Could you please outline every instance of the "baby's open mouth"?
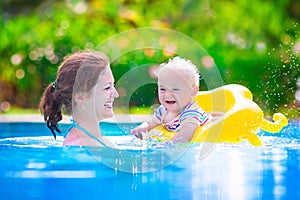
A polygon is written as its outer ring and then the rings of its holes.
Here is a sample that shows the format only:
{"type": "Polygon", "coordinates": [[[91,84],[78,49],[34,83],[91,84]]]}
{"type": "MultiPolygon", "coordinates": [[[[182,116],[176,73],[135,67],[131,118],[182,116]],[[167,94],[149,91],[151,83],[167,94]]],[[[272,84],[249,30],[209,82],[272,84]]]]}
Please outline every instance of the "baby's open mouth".
{"type": "Polygon", "coordinates": [[[177,102],[175,101],[164,101],[168,104],[175,104],[177,102]]]}

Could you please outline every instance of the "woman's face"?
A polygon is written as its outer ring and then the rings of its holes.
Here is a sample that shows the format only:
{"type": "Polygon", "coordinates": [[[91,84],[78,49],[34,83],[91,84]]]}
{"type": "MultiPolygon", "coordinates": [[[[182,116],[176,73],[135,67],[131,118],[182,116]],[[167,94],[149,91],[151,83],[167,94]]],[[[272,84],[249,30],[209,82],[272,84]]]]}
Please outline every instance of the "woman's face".
{"type": "Polygon", "coordinates": [[[98,82],[93,89],[95,91],[94,94],[94,107],[97,119],[99,121],[105,118],[109,118],[113,116],[113,106],[114,98],[115,98],[119,96],[114,86],[114,78],[111,70],[110,67],[107,67],[104,72],[105,73],[101,73],[99,77],[98,82]]]}

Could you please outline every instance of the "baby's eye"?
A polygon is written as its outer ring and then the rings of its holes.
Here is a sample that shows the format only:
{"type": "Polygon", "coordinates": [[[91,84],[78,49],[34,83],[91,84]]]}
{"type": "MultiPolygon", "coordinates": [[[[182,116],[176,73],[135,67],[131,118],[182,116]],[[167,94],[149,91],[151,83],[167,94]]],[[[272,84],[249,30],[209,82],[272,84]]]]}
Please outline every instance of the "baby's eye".
{"type": "Polygon", "coordinates": [[[161,88],[158,90],[162,91],[165,91],[165,88],[161,88]]]}
{"type": "Polygon", "coordinates": [[[173,91],[179,91],[179,89],[177,88],[173,88],[173,91]]]}

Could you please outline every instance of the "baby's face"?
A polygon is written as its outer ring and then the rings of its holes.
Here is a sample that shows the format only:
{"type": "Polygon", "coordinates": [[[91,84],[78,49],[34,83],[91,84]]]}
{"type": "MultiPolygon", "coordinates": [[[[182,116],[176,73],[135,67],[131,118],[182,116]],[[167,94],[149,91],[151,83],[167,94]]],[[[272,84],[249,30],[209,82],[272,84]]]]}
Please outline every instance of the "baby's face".
{"type": "Polygon", "coordinates": [[[167,108],[168,112],[173,112],[179,114],[192,100],[197,92],[198,88],[197,90],[193,83],[193,82],[184,72],[179,70],[180,71],[173,70],[169,68],[165,68],[167,69],[162,69],[158,77],[158,88],[159,100],[162,105],[167,108]]]}

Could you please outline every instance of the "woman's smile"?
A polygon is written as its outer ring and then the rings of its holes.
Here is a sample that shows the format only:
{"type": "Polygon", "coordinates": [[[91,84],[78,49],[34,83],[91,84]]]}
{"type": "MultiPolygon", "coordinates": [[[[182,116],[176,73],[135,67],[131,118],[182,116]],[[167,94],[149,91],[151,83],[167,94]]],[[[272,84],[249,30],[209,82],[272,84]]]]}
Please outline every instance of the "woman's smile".
{"type": "Polygon", "coordinates": [[[104,106],[105,107],[111,109],[112,109],[113,105],[113,101],[109,101],[105,103],[104,106]]]}

